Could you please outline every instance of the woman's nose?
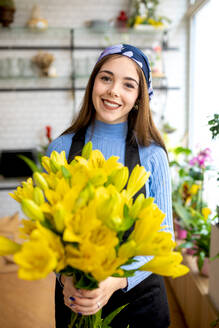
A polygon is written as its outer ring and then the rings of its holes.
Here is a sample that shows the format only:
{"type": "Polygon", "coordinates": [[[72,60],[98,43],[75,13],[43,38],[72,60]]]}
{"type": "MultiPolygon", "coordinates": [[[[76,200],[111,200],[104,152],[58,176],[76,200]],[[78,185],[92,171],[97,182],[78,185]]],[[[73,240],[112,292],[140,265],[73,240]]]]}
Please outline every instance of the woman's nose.
{"type": "Polygon", "coordinates": [[[108,89],[108,94],[112,96],[113,97],[118,97],[119,95],[119,93],[118,86],[114,84],[108,89]]]}

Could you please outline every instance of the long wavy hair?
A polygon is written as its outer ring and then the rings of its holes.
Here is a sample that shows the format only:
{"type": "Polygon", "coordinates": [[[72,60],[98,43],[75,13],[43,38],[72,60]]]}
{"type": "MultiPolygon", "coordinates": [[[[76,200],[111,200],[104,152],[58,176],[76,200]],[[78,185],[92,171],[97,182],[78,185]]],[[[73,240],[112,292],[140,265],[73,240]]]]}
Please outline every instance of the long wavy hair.
{"type": "MultiPolygon", "coordinates": [[[[138,109],[133,108],[129,113],[128,118],[129,128],[133,130],[134,134],[137,139],[139,145],[145,146],[149,146],[153,142],[159,145],[167,152],[164,142],[160,134],[153,121],[151,112],[149,104],[149,98],[147,85],[145,77],[143,72],[141,68],[135,63],[137,72],[139,76],[139,93],[137,101],[138,105],[138,109]]],[[[94,83],[96,77],[103,64],[112,58],[123,57],[122,55],[118,54],[112,54],[104,57],[95,65],[88,81],[80,111],[76,119],[73,120],[69,128],[66,129],[61,135],[74,132],[76,132],[82,128],[91,124],[94,124],[96,112],[92,100],[92,95],[94,83]]]]}

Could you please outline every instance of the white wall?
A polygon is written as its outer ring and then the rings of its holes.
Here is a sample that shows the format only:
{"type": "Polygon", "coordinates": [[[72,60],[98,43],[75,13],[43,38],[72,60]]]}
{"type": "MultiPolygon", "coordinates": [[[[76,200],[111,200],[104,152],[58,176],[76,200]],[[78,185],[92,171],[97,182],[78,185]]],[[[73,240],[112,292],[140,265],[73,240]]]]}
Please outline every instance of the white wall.
{"type": "MultiPolygon", "coordinates": [[[[4,149],[36,147],[40,145],[42,134],[46,125],[51,125],[53,129],[53,137],[58,136],[69,124],[73,116],[74,112],[81,100],[83,92],[78,93],[76,99],[76,107],[74,105],[74,101],[71,92],[0,92],[0,151],[4,149]]],[[[182,138],[185,133],[186,92],[187,70],[186,62],[187,40],[187,27],[184,19],[184,15],[187,5],[187,0],[161,0],[158,13],[169,17],[172,21],[172,27],[169,37],[169,47],[180,47],[180,52],[167,52],[163,55],[165,63],[165,71],[168,77],[169,85],[176,86],[180,86],[180,91],[169,91],[166,99],[165,112],[166,119],[169,123],[177,128],[177,132],[171,136],[173,143],[182,138]]],[[[129,0],[113,0],[109,1],[99,0],[92,0],[85,2],[78,0],[71,1],[63,0],[58,1],[52,0],[40,0],[36,3],[40,6],[42,16],[48,20],[50,27],[76,27],[83,26],[85,21],[93,19],[102,19],[109,20],[115,18],[118,14],[120,10],[124,10],[128,13],[130,6],[129,0]]],[[[36,2],[32,0],[16,0],[16,6],[17,8],[14,22],[11,26],[24,26],[29,18],[31,13],[31,9],[36,2]]],[[[57,72],[61,75],[66,75],[71,69],[71,54],[67,51],[55,51],[57,72]]],[[[0,28],[0,45],[11,44],[15,45],[23,42],[34,45],[34,39],[26,37],[21,42],[22,37],[21,33],[13,39],[9,33],[7,37],[2,33],[0,28]]],[[[37,53],[37,51],[31,51],[0,51],[0,58],[11,57],[31,56],[37,53]]],[[[44,41],[43,33],[41,38],[42,44],[50,43],[66,45],[70,41],[67,35],[56,35],[44,41]]],[[[5,215],[9,212],[6,200],[7,196],[2,197],[0,192],[0,216],[5,215]]],[[[152,104],[155,108],[159,107],[162,101],[162,95],[155,91],[155,96],[152,104]]],[[[154,45],[157,41],[153,38],[144,37],[142,42],[142,38],[138,40],[148,46],[154,45]]],[[[80,43],[86,45],[89,40],[86,36],[80,35],[80,43]]],[[[96,36],[96,41],[91,41],[97,45],[100,43],[100,38],[96,36]]],[[[127,35],[125,41],[130,43],[133,41],[127,35]]],[[[106,40],[104,46],[108,42],[114,42],[113,38],[106,40]]],[[[80,53],[75,56],[84,56],[84,54],[80,53]]],[[[115,43],[122,41],[116,38],[115,43]]]]}

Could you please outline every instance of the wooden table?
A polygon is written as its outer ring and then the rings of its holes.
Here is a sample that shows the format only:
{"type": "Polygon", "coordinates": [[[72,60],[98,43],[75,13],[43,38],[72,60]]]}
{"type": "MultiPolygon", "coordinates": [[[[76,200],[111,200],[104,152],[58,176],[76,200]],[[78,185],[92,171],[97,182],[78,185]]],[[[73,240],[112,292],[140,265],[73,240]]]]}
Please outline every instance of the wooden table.
{"type": "Polygon", "coordinates": [[[54,294],[55,276],[52,272],[46,279],[35,281],[26,281],[18,279],[16,272],[10,272],[8,273],[0,273],[0,327],[5,328],[54,328],[54,294]]]}

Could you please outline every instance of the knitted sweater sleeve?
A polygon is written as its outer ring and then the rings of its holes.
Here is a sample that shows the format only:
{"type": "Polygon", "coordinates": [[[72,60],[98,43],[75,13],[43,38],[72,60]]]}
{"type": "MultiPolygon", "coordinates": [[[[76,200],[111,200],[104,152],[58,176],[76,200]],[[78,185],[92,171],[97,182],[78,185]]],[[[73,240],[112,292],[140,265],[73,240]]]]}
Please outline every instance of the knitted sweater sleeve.
{"type": "MultiPolygon", "coordinates": [[[[166,215],[162,223],[162,225],[168,226],[162,230],[166,231],[171,232],[174,238],[173,230],[172,213],[171,188],[171,183],[169,167],[167,157],[165,151],[161,148],[157,146],[153,146],[151,151],[142,156],[141,163],[145,167],[146,171],[151,171],[150,177],[146,184],[147,197],[153,197],[155,202],[158,206],[166,215]]],[[[141,271],[136,271],[134,276],[128,278],[128,286],[123,290],[124,292],[128,291],[134,287],[146,278],[151,274],[151,272],[141,271]]],[[[150,256],[138,256],[135,259],[138,261],[130,265],[124,267],[128,270],[136,269],[148,262],[154,257],[150,256]]]]}

